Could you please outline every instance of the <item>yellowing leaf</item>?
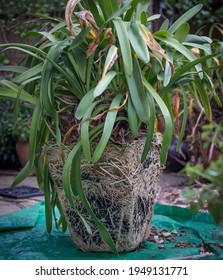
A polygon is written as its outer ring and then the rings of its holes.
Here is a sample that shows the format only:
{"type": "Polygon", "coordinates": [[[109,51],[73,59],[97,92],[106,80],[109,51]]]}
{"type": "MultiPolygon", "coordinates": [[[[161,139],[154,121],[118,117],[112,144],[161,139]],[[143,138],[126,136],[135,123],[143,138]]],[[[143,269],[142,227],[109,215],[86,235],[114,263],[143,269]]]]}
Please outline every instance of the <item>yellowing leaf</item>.
{"type": "Polygon", "coordinates": [[[102,78],[103,80],[103,78],[106,74],[111,68],[117,59],[118,57],[118,48],[116,46],[112,45],[109,50],[106,59],[103,71],[102,78]]]}
{"type": "Polygon", "coordinates": [[[149,48],[153,51],[160,54],[170,65],[172,72],[172,76],[174,73],[174,66],[172,62],[165,53],[164,51],[158,43],[153,37],[151,33],[149,31],[144,25],[140,24],[139,26],[141,31],[141,35],[144,40],[149,48]]]}

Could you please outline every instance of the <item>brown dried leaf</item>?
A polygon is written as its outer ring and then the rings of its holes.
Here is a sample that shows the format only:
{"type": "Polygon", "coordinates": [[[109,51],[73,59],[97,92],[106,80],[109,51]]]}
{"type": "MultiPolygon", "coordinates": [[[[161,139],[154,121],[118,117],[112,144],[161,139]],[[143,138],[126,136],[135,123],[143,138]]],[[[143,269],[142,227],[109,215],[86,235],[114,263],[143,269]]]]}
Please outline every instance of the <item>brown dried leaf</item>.
{"type": "Polygon", "coordinates": [[[154,39],[152,35],[146,27],[142,25],[140,25],[140,26],[142,33],[141,32],[142,37],[146,43],[149,48],[153,51],[158,53],[166,60],[167,60],[170,65],[172,72],[172,76],[174,73],[174,66],[172,62],[165,53],[164,51],[157,41],[154,39]]]}
{"type": "Polygon", "coordinates": [[[162,236],[164,237],[168,237],[172,235],[171,234],[170,232],[164,232],[166,231],[162,232],[162,236]]]}
{"type": "Polygon", "coordinates": [[[176,121],[176,129],[178,132],[179,135],[180,131],[180,122],[179,115],[180,101],[180,97],[178,89],[176,90],[176,94],[174,98],[174,103],[173,108],[174,114],[176,121]]]}
{"type": "Polygon", "coordinates": [[[88,59],[92,54],[93,54],[98,47],[100,43],[100,40],[98,36],[89,44],[89,45],[88,49],[86,53],[88,59]]]}
{"type": "Polygon", "coordinates": [[[75,38],[74,26],[73,25],[72,19],[72,15],[74,11],[75,7],[79,0],[69,0],[66,6],[65,13],[65,20],[67,25],[71,32],[72,37],[75,38]]]}
{"type": "Polygon", "coordinates": [[[91,25],[96,29],[98,30],[99,29],[91,12],[87,10],[83,10],[85,11],[81,11],[77,13],[76,14],[80,21],[81,26],[84,27],[91,25]]]}

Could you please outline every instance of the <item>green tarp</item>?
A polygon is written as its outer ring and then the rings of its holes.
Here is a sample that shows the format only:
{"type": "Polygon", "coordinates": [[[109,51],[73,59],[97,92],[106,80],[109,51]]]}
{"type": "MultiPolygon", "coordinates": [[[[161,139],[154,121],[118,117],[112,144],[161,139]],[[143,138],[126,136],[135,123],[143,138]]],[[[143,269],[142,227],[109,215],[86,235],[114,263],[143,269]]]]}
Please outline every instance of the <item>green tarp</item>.
{"type": "Polygon", "coordinates": [[[155,234],[160,233],[164,230],[168,233],[174,232],[179,234],[174,238],[163,238],[163,243],[157,243],[147,240],[144,246],[136,251],[127,253],[122,253],[118,256],[108,253],[90,253],[82,252],[74,247],[69,233],[63,234],[55,228],[50,235],[46,233],[45,226],[44,204],[43,202],[34,206],[0,217],[0,259],[5,260],[72,260],[98,260],[102,259],[109,260],[144,260],[151,259],[155,260],[191,257],[199,255],[202,247],[213,255],[201,259],[223,259],[223,251],[222,247],[223,239],[223,226],[216,226],[211,216],[205,213],[197,213],[193,214],[187,209],[174,206],[161,205],[156,204],[152,223],[155,234]]]}

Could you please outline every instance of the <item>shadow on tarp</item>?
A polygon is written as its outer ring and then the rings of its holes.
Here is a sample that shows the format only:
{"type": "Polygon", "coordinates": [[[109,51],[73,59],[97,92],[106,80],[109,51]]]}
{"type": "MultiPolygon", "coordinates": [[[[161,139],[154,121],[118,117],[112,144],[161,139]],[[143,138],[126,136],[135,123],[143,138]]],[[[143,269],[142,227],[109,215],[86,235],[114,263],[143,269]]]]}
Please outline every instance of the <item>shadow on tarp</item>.
{"type": "Polygon", "coordinates": [[[52,234],[47,234],[45,228],[45,219],[44,202],[32,206],[0,217],[0,259],[5,260],[101,260],[149,260],[147,259],[157,260],[179,258],[184,258],[188,256],[196,256],[200,254],[200,246],[202,243],[214,254],[201,259],[212,259],[216,260],[223,259],[223,249],[216,246],[219,242],[223,243],[222,234],[223,230],[223,226],[217,226],[210,215],[205,213],[198,213],[192,214],[189,210],[180,207],[163,205],[156,204],[152,224],[160,231],[164,229],[170,231],[175,230],[180,233],[183,227],[184,232],[177,237],[175,242],[164,241],[164,249],[160,249],[157,243],[146,241],[144,246],[137,251],[126,253],[121,253],[118,257],[110,253],[95,253],[83,252],[75,248],[68,232],[65,234],[58,231],[54,226],[52,234]],[[181,242],[187,242],[191,244],[191,247],[181,248],[175,246],[181,242]]]}

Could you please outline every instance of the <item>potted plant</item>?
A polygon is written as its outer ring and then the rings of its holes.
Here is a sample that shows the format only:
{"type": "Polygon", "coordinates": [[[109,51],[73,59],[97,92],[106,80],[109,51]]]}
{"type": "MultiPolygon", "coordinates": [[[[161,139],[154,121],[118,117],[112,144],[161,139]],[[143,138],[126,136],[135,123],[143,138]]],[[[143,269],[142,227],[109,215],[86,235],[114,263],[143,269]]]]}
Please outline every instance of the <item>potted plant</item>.
{"type": "Polygon", "coordinates": [[[30,110],[22,105],[20,105],[21,110],[18,114],[14,127],[12,134],[15,139],[15,142],[16,150],[19,160],[21,167],[25,167],[25,166],[29,160],[29,134],[30,130],[29,126],[30,116],[30,110]]]}
{"type": "Polygon", "coordinates": [[[186,13],[171,26],[166,20],[159,30],[152,34],[149,30],[150,23],[157,15],[149,17],[147,13],[148,5],[147,1],[134,0],[121,3],[117,0],[80,1],[70,0],[66,6],[65,21],[60,21],[51,31],[38,33],[44,37],[34,45],[20,44],[7,44],[1,46],[24,51],[26,55],[20,66],[7,68],[18,73],[13,82],[3,81],[5,88],[0,89],[0,96],[18,98],[33,105],[33,112],[30,130],[30,157],[28,163],[14,181],[13,187],[22,181],[35,166],[38,183],[45,193],[46,225],[49,233],[52,228],[53,207],[57,206],[62,216],[57,224],[65,230],[67,223],[75,243],[80,249],[88,251],[109,251],[118,252],[134,250],[147,239],[152,215],[157,181],[173,135],[173,113],[169,92],[192,81],[200,89],[199,98],[209,118],[211,118],[208,94],[202,89],[206,85],[210,87],[210,80],[203,72],[201,63],[214,55],[197,58],[190,49],[194,47],[202,48],[211,41],[207,38],[189,34],[188,20],[201,9],[202,4],[196,6],[186,13]],[[162,114],[165,122],[165,130],[162,136],[155,132],[156,114],[162,114]]]}

